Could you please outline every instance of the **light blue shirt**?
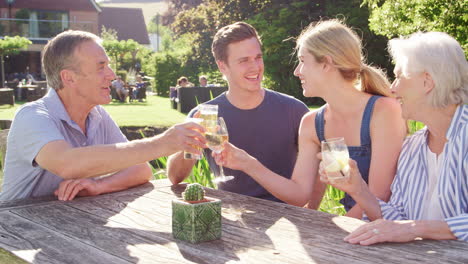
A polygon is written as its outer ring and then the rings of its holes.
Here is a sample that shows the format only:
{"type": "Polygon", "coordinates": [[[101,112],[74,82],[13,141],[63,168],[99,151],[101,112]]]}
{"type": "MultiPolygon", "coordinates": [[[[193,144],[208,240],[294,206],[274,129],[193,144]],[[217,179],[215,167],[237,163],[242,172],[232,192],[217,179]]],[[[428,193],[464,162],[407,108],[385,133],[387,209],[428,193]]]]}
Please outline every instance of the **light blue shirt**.
{"type": "MultiPolygon", "coordinates": [[[[441,165],[443,169],[439,170],[437,186],[439,195],[438,197],[444,218],[453,234],[460,240],[468,241],[468,105],[460,105],[456,111],[446,135],[447,141],[444,147],[441,165]]],[[[384,219],[397,220],[424,220],[424,205],[429,180],[427,158],[427,139],[428,131],[425,127],[407,139],[404,143],[398,163],[397,173],[391,187],[392,195],[388,203],[379,200],[384,219]]]]}
{"type": "Polygon", "coordinates": [[[70,117],[66,111],[64,106],[55,90],[51,89],[46,96],[36,101],[24,105],[17,112],[11,126],[7,141],[7,148],[4,172],[4,178],[0,200],[10,200],[51,195],[57,189],[62,178],[38,166],[35,159],[40,150],[48,143],[53,141],[64,140],[74,148],[102,144],[110,144],[128,141],[105,110],[100,106],[94,107],[89,114],[86,123],[86,136],[80,128],[70,117]]]}

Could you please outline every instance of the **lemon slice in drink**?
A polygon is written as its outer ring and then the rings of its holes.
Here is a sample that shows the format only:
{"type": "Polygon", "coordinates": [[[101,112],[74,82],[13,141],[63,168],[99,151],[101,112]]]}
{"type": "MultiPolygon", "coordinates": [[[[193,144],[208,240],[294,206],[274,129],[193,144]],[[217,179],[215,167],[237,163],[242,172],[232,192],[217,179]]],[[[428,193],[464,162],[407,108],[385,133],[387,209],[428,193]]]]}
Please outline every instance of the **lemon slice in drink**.
{"type": "Polygon", "coordinates": [[[336,160],[332,160],[325,168],[326,171],[331,173],[335,172],[339,172],[342,168],[342,164],[336,160]]]}

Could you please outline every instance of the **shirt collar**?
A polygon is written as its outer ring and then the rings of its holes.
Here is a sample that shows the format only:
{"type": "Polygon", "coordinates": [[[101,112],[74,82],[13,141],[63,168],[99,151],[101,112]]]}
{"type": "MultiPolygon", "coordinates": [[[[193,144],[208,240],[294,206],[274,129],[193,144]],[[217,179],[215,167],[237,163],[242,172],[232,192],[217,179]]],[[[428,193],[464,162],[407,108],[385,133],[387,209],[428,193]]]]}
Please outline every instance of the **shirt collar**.
{"type": "MultiPolygon", "coordinates": [[[[70,117],[63,104],[63,103],[57,93],[54,89],[50,89],[46,95],[43,99],[46,106],[49,111],[49,114],[65,122],[70,126],[80,131],[82,131],[77,124],[70,117]]],[[[87,130],[87,134],[95,130],[99,123],[103,119],[96,106],[95,105],[90,112],[87,118],[86,124],[87,130]]]]}
{"type": "Polygon", "coordinates": [[[468,107],[466,104],[462,104],[457,107],[457,108],[453,117],[451,121],[451,123],[447,132],[446,137],[449,140],[455,136],[456,136],[458,128],[460,124],[463,124],[468,122],[468,107]]]}

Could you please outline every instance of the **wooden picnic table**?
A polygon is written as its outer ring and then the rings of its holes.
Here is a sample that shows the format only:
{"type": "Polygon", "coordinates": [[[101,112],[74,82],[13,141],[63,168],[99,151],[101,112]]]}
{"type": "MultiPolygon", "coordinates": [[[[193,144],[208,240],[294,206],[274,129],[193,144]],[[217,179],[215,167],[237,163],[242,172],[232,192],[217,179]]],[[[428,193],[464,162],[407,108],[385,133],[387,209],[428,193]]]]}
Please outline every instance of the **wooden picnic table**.
{"type": "Polygon", "coordinates": [[[468,243],[457,241],[415,241],[411,243],[399,244],[387,243],[367,247],[345,243],[342,239],[350,231],[364,223],[360,220],[330,214],[213,189],[206,190],[208,196],[222,199],[222,239],[214,241],[194,244],[174,239],[171,232],[171,200],[179,196],[184,189],[184,185],[171,186],[168,180],[158,180],[133,189],[94,197],[86,197],[64,202],[49,198],[0,203],[0,247],[29,262],[40,263],[218,263],[238,262],[245,263],[439,263],[468,263],[468,243]]]}

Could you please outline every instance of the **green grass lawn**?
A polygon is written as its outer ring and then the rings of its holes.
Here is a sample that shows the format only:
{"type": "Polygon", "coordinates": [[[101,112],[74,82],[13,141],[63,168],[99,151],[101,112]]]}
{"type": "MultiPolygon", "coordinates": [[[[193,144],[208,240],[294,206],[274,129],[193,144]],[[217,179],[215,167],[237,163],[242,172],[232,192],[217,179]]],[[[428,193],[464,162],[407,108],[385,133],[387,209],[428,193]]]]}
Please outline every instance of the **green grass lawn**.
{"type": "MultiPolygon", "coordinates": [[[[157,96],[148,96],[146,102],[141,102],[121,103],[115,100],[114,100],[109,104],[104,106],[104,107],[116,122],[120,126],[144,126],[167,127],[184,121],[187,116],[171,108],[170,105],[169,98],[157,96]]],[[[26,102],[16,102],[15,106],[5,105],[0,105],[0,119],[13,119],[16,110],[26,102]]],[[[312,106],[311,110],[318,108],[314,106],[312,106]]]]}
{"type": "MultiPolygon", "coordinates": [[[[104,106],[104,107],[116,122],[120,126],[146,126],[167,127],[185,121],[186,115],[181,113],[174,109],[170,108],[170,103],[168,98],[156,96],[148,96],[146,102],[141,102],[121,103],[115,100],[109,104],[104,106]]],[[[17,102],[14,106],[6,105],[0,105],[0,119],[13,119],[15,112],[25,102],[17,102]]]]}

